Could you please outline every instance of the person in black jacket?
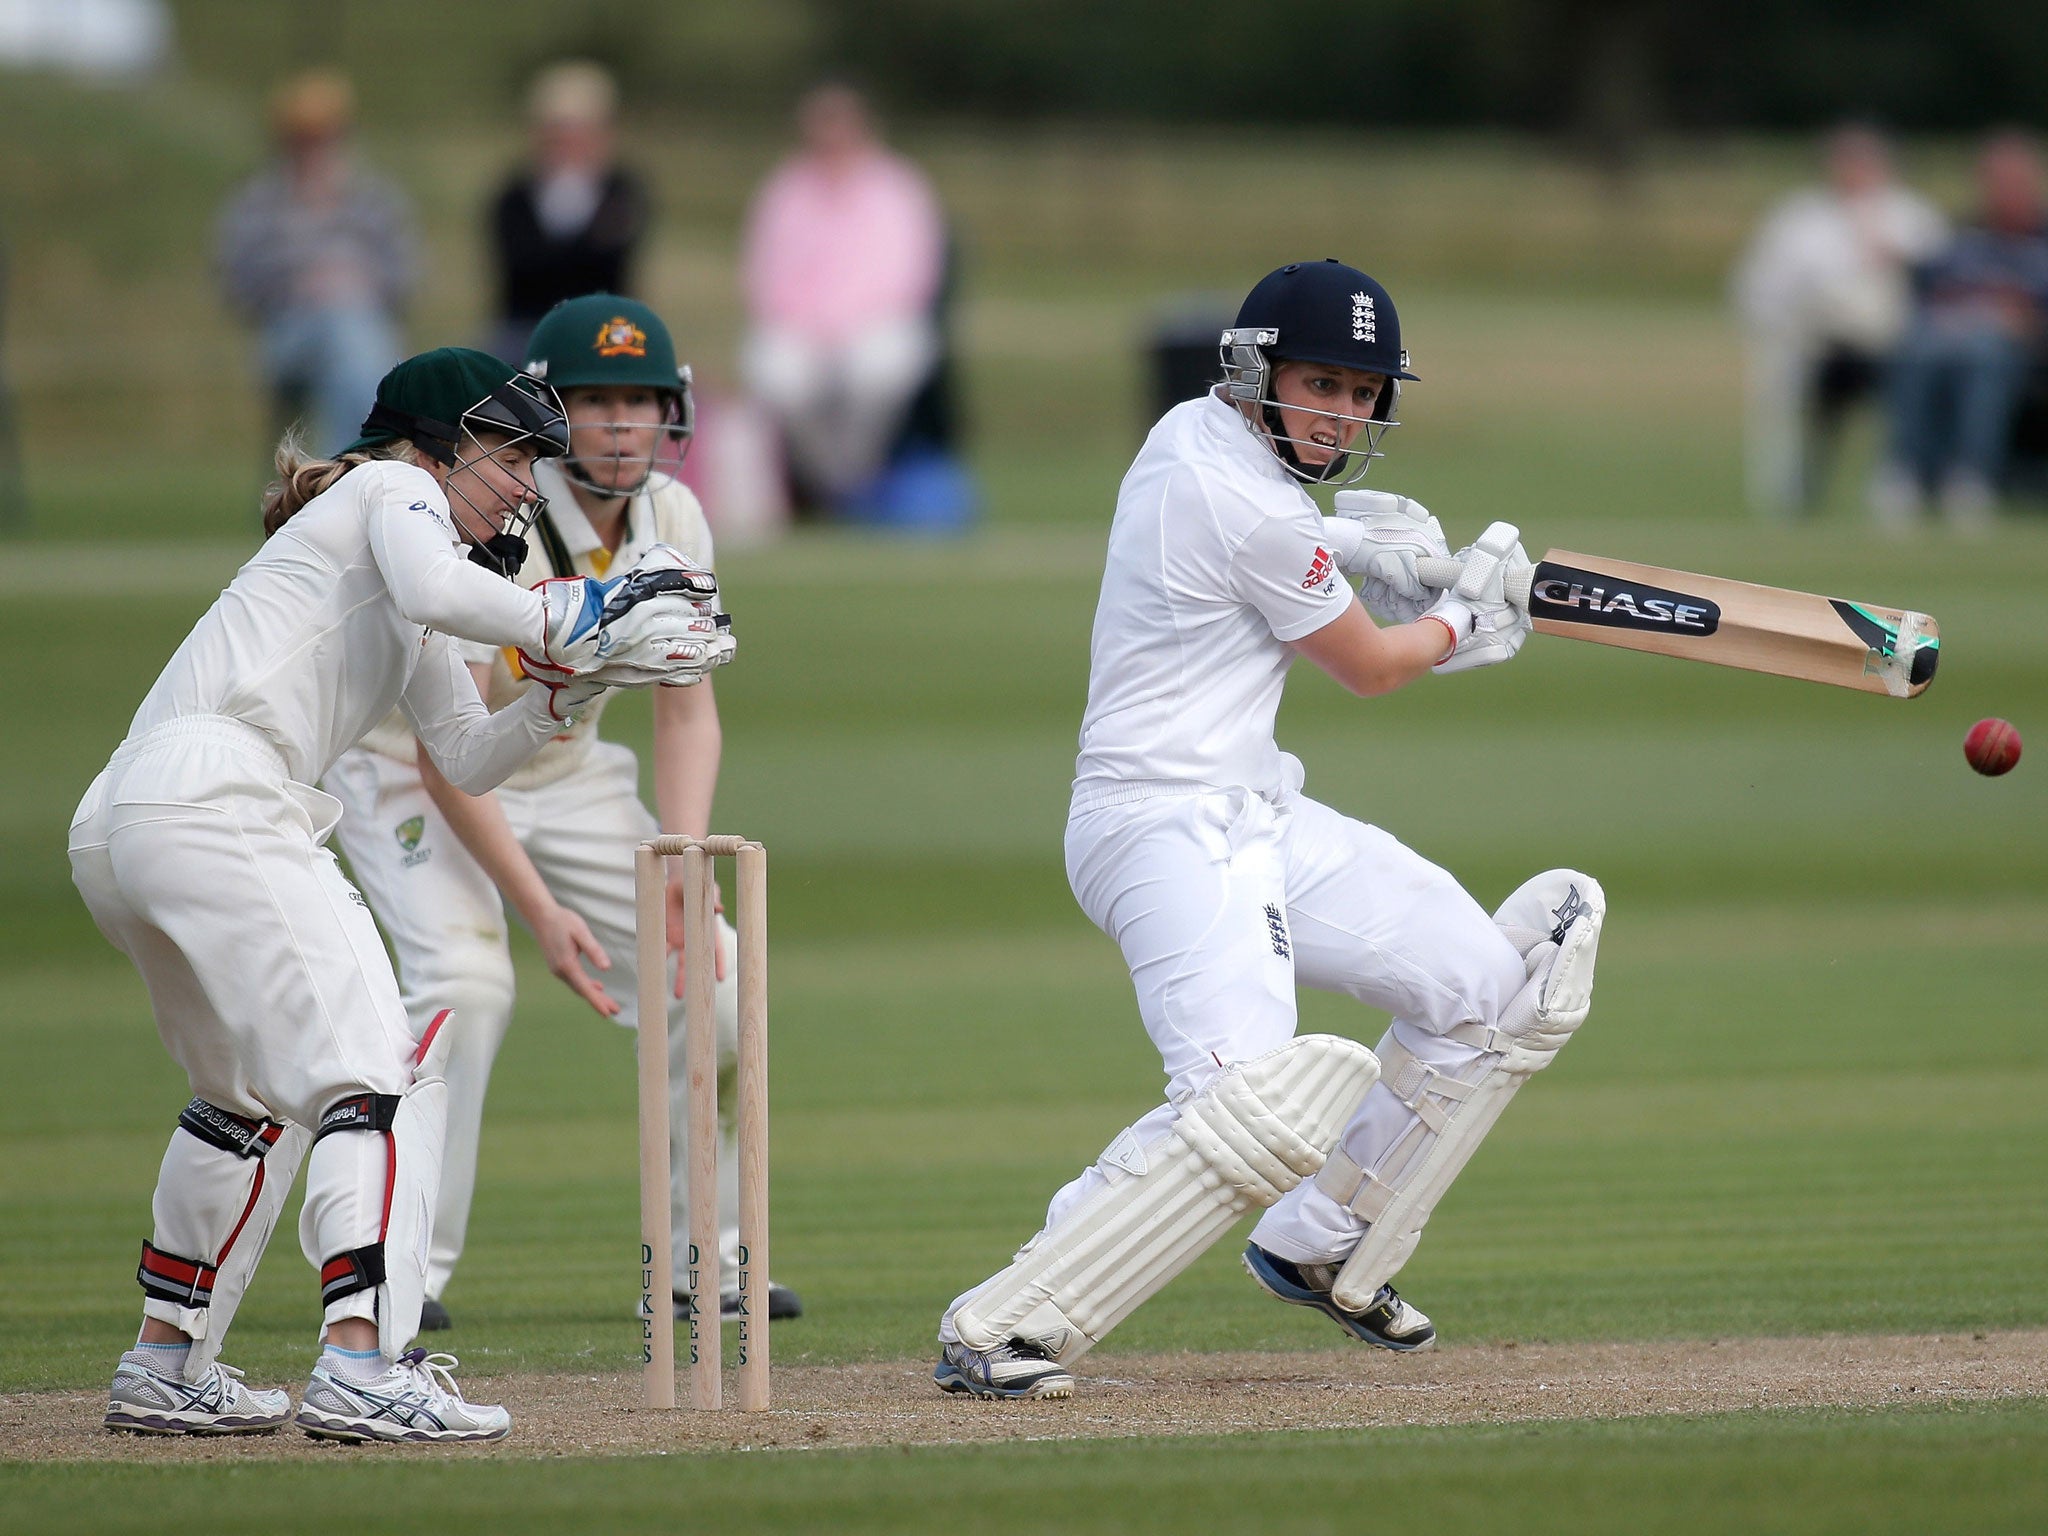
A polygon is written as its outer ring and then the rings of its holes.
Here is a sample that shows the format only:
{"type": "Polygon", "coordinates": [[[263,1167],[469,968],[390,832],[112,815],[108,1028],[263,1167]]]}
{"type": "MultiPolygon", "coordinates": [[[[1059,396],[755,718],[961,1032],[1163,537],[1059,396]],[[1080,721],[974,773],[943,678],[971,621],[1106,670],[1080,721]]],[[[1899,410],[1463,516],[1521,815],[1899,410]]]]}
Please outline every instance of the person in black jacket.
{"type": "Polygon", "coordinates": [[[648,221],[649,201],[642,181],[615,163],[614,120],[617,91],[609,74],[593,63],[574,61],[550,66],[535,78],[527,102],[533,141],[531,162],[515,171],[492,204],[491,240],[498,276],[498,316],[488,350],[501,357],[519,358],[537,321],[559,301],[591,292],[632,293],[632,260],[648,221]]]}

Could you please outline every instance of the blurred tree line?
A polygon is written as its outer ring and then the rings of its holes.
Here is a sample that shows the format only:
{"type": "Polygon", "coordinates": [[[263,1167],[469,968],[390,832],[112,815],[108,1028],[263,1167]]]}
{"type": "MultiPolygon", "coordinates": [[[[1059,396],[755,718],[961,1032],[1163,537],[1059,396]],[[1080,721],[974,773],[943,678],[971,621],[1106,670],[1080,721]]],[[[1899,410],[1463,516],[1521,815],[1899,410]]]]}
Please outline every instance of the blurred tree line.
{"type": "Polygon", "coordinates": [[[1910,130],[1966,130],[2039,116],[2048,63],[2048,6],[2004,0],[1726,0],[1360,0],[1320,7],[1221,0],[483,0],[174,0],[185,61],[202,75],[251,84],[316,59],[353,67],[371,105],[431,116],[506,105],[537,62],[569,52],[600,58],[619,71],[636,106],[778,116],[801,86],[827,71],[849,74],[897,112],[1003,120],[1031,118],[1520,129],[1609,148],[1658,131],[1808,127],[1853,114],[1910,130]]]}

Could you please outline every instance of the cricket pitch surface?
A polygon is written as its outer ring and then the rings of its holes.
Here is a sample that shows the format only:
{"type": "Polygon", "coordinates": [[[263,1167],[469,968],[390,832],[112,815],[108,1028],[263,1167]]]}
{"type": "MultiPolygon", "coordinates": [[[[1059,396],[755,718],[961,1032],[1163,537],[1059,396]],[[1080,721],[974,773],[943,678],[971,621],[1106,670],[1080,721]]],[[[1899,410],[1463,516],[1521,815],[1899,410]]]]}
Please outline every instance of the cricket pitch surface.
{"type": "Polygon", "coordinates": [[[474,1399],[508,1405],[516,1421],[510,1439],[492,1446],[349,1447],[317,1442],[291,1429],[266,1437],[179,1439],[110,1434],[99,1425],[105,1397],[96,1391],[0,1395],[0,1461],[96,1460],[196,1462],[433,1454],[514,1458],[960,1444],[1028,1439],[1071,1440],[1621,1418],[1775,1409],[1864,1408],[2048,1396],[2048,1330],[1918,1336],[1870,1335],[1632,1343],[1468,1345],[1401,1357],[1376,1350],[1090,1357],[1082,1363],[1073,1400],[1044,1402],[986,1402],[940,1394],[929,1379],[930,1361],[777,1367],[773,1410],[757,1414],[647,1411],[640,1406],[640,1373],[461,1375],[474,1399]]]}

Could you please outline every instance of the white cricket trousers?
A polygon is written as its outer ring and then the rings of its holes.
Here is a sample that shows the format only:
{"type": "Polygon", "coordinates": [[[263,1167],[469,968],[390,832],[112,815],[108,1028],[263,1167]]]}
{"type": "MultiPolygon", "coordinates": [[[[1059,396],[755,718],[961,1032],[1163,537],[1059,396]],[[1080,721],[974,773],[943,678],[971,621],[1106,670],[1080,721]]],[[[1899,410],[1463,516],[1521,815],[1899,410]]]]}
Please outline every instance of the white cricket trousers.
{"type": "MultiPolygon", "coordinates": [[[[323,782],[347,809],[337,839],[395,950],[406,1011],[419,1026],[443,1008],[454,1009],[447,1069],[448,1125],[426,1294],[440,1298],[463,1252],[473,1197],[484,1106],[494,1060],[512,1021],[514,981],[504,903],[496,887],[434,807],[414,764],[359,746],[339,758],[323,782]]],[[[593,972],[623,1009],[615,1022],[630,1029],[638,1021],[633,850],[659,827],[638,796],[638,759],[623,746],[594,739],[579,750],[570,771],[537,787],[494,791],[513,831],[556,899],[583,917],[612,963],[609,970],[593,972]]],[[[729,970],[717,990],[721,1091],[720,1215],[722,1287],[738,1285],[737,1146],[732,1110],[737,1043],[736,944],[720,919],[729,970]]],[[[688,1231],[686,1186],[688,1113],[682,1002],[671,1000],[668,1025],[671,1073],[671,1206],[677,1276],[687,1274],[688,1231]]]]}
{"type": "MultiPolygon", "coordinates": [[[[414,1039],[386,953],[370,915],[323,845],[340,812],[331,796],[289,779],[276,747],[255,728],[226,717],[191,717],[170,722],[123,746],[87,792],[69,832],[73,878],[104,935],[134,962],[146,986],[161,1038],[198,1097],[235,1116],[313,1127],[329,1105],[358,1094],[402,1095],[411,1082],[414,1039]]],[[[172,1134],[154,1199],[154,1248],[208,1265],[219,1264],[239,1212],[253,1210],[262,1167],[183,1132],[172,1134]]],[[[307,1229],[324,1257],[381,1243],[391,1150],[381,1135],[345,1133],[319,1139],[307,1160],[307,1229]]],[[[327,1320],[374,1316],[374,1291],[361,1291],[326,1307],[327,1320]]],[[[191,1311],[150,1297],[144,1312],[195,1333],[191,1311]]]]}

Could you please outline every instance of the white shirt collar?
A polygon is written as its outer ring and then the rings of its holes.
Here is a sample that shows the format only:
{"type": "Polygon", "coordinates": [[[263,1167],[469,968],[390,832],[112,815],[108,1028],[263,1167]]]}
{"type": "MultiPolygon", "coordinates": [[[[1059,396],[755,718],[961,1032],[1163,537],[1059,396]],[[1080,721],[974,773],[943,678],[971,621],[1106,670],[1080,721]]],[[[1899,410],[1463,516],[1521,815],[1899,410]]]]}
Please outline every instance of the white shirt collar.
{"type": "Polygon", "coordinates": [[[1268,478],[1294,485],[1299,484],[1280,462],[1265,440],[1256,433],[1235,403],[1219,398],[1213,389],[1201,399],[1204,426],[1215,434],[1227,452],[1239,458],[1268,478]]]}

